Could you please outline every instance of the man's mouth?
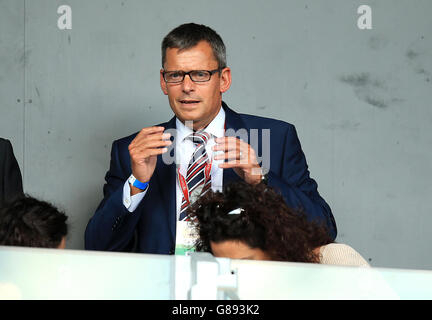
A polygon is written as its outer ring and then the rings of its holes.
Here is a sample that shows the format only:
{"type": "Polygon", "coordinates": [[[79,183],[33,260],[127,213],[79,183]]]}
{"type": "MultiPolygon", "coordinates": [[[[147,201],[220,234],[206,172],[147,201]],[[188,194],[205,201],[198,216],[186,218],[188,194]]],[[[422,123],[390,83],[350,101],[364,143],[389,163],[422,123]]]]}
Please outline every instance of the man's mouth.
{"type": "Polygon", "coordinates": [[[187,99],[189,100],[184,99],[186,100],[179,100],[180,103],[187,105],[192,105],[196,104],[200,102],[199,100],[193,100],[187,99]]]}

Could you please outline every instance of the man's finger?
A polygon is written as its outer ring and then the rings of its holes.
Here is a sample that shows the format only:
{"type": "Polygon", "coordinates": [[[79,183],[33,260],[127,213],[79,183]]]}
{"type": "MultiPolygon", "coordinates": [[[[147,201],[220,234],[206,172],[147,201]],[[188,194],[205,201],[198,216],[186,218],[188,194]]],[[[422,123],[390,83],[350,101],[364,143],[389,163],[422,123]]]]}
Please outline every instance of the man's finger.
{"type": "Polygon", "coordinates": [[[249,145],[239,139],[232,137],[226,137],[222,138],[216,138],[221,140],[214,140],[218,143],[211,149],[214,151],[226,151],[238,149],[249,145]]]}
{"type": "Polygon", "coordinates": [[[218,154],[214,156],[214,160],[219,160],[223,159],[228,160],[240,159],[240,150],[233,150],[231,151],[225,152],[222,154],[218,154]]]}
{"type": "Polygon", "coordinates": [[[218,165],[220,169],[221,168],[223,169],[234,168],[245,168],[249,166],[250,165],[242,163],[238,160],[233,160],[231,161],[225,162],[218,165]]]}
{"type": "Polygon", "coordinates": [[[152,149],[150,150],[150,154],[151,156],[156,155],[162,154],[168,151],[168,148],[159,148],[157,149],[152,149]]]}
{"type": "Polygon", "coordinates": [[[136,136],[132,141],[140,139],[141,137],[159,133],[163,132],[165,129],[164,127],[158,126],[154,126],[150,127],[147,127],[140,130],[136,136]]]}
{"type": "Polygon", "coordinates": [[[150,134],[137,136],[132,140],[131,145],[134,146],[144,144],[146,144],[151,141],[157,141],[166,140],[170,139],[171,135],[170,133],[163,133],[163,131],[155,131],[157,132],[153,132],[150,134]]]}
{"type": "Polygon", "coordinates": [[[148,151],[161,149],[171,145],[172,143],[171,141],[159,140],[158,141],[154,141],[150,142],[145,145],[137,145],[129,148],[130,153],[139,154],[148,154],[148,151]]]}
{"type": "Polygon", "coordinates": [[[142,154],[139,154],[134,157],[137,162],[142,162],[146,159],[152,156],[156,156],[164,153],[168,151],[168,148],[157,148],[153,149],[149,149],[145,150],[142,154]]]}
{"type": "Polygon", "coordinates": [[[162,132],[166,129],[165,128],[160,126],[152,126],[154,127],[149,127],[141,129],[137,136],[150,135],[162,132]]]}
{"type": "Polygon", "coordinates": [[[150,149],[152,148],[156,148],[168,146],[172,144],[173,143],[169,140],[149,140],[151,141],[147,141],[145,145],[142,145],[142,147],[150,149]]]}

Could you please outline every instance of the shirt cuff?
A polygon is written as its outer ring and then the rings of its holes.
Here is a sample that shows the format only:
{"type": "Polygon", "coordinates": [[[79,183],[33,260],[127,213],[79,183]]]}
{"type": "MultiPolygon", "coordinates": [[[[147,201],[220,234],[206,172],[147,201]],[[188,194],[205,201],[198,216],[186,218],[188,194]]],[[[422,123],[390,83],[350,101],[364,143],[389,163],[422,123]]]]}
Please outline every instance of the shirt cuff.
{"type": "Polygon", "coordinates": [[[138,206],[140,202],[141,202],[148,190],[149,186],[142,192],[139,193],[132,196],[130,196],[130,185],[128,181],[126,181],[123,188],[123,204],[129,212],[133,212],[138,206]]]}

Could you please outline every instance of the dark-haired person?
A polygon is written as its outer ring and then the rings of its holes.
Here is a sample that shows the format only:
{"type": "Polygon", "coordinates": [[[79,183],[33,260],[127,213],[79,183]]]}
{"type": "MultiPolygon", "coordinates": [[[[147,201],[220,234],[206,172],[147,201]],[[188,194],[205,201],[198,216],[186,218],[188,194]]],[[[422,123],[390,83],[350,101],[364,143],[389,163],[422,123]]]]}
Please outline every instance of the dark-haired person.
{"type": "Polygon", "coordinates": [[[110,167],[105,177],[104,197],[87,226],[85,234],[85,247],[92,250],[135,251],[144,253],[181,254],[191,240],[188,236],[187,208],[197,198],[209,190],[219,190],[228,183],[242,180],[251,185],[258,184],[263,180],[281,192],[285,200],[290,206],[304,208],[309,217],[326,223],[331,239],[336,238],[336,225],[330,208],[318,192],[316,182],[310,177],[306,160],[294,126],[283,121],[244,114],[235,113],[222,99],[222,95],[231,87],[231,69],[227,66],[225,46],[220,36],[209,27],[193,23],[186,23],[172,30],[162,41],[162,68],[160,72],[160,85],[175,115],[170,121],[154,126],[144,128],[139,132],[113,142],[110,167]],[[261,166],[258,161],[259,151],[263,160],[261,166]],[[269,140],[264,141],[265,132],[269,132],[269,140]],[[258,134],[255,143],[252,138],[254,132],[258,134]]]}
{"type": "Polygon", "coordinates": [[[18,196],[22,195],[23,191],[22,180],[21,172],[17,161],[14,155],[13,149],[12,145],[9,140],[0,138],[0,208],[5,201],[12,200],[18,196]]]}
{"type": "Polygon", "coordinates": [[[197,251],[211,252],[214,256],[236,259],[267,260],[316,263],[351,266],[370,266],[363,257],[350,246],[333,242],[328,233],[326,226],[319,222],[308,220],[306,215],[299,211],[289,208],[280,194],[276,193],[272,188],[261,184],[254,186],[239,182],[225,187],[223,192],[208,192],[199,199],[188,209],[191,218],[191,222],[199,236],[195,245],[197,251]]]}
{"type": "Polygon", "coordinates": [[[6,204],[0,211],[0,245],[9,246],[39,247],[44,248],[57,248],[64,249],[66,245],[66,238],[68,231],[67,216],[51,204],[29,196],[23,196],[15,200],[6,204]]]}

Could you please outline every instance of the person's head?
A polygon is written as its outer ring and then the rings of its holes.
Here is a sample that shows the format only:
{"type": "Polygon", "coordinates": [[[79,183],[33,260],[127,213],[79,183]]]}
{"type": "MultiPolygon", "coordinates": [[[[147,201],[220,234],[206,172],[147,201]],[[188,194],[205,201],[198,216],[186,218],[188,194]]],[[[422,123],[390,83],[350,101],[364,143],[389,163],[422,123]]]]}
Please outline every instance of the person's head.
{"type": "Polygon", "coordinates": [[[181,122],[192,121],[195,130],[204,128],[212,121],[219,111],[222,103],[222,94],[229,89],[231,82],[231,72],[226,63],[226,53],[225,46],[220,36],[212,29],[203,25],[192,23],[188,23],[179,26],[166,35],[162,42],[162,68],[160,72],[160,83],[162,90],[168,97],[171,108],[181,122]],[[182,73],[191,71],[205,71],[203,72],[194,72],[188,75],[182,73]]]}
{"type": "Polygon", "coordinates": [[[65,248],[65,243],[68,230],[68,226],[66,222],[67,216],[51,204],[29,196],[23,196],[3,206],[0,211],[0,245],[51,248],[65,248]]]}
{"type": "Polygon", "coordinates": [[[314,249],[331,242],[327,229],[320,224],[307,220],[306,216],[300,211],[289,208],[286,204],[282,196],[269,187],[263,184],[259,184],[255,186],[242,182],[227,185],[222,192],[209,191],[200,198],[188,209],[196,228],[199,237],[196,243],[196,250],[210,252],[217,257],[225,257],[235,259],[270,260],[301,262],[318,262],[319,258],[317,253],[314,249]]]}

